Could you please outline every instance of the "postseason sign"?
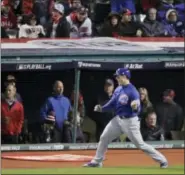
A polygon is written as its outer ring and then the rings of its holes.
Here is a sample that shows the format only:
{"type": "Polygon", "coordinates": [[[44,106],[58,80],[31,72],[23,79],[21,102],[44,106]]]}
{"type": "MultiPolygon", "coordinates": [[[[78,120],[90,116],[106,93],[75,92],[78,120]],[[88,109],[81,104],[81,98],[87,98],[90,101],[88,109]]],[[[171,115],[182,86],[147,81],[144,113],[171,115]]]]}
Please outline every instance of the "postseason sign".
{"type": "Polygon", "coordinates": [[[114,70],[120,67],[124,67],[133,70],[152,70],[171,69],[184,69],[185,64],[184,61],[164,62],[154,62],[148,63],[148,62],[128,63],[114,62],[110,61],[103,62],[83,61],[59,62],[61,63],[24,63],[16,64],[18,63],[12,64],[1,64],[1,71],[48,71],[57,70],[76,69],[74,68],[85,70],[83,69],[90,70],[114,70]]]}
{"type": "Polygon", "coordinates": [[[164,39],[130,38],[119,39],[103,37],[101,38],[89,38],[70,40],[72,39],[50,39],[28,40],[24,39],[16,40],[2,40],[1,47],[1,54],[2,58],[1,63],[1,67],[2,71],[45,71],[69,69],[77,68],[80,69],[109,70],[113,70],[119,67],[124,67],[135,70],[152,69],[180,69],[184,68],[184,41],[180,39],[164,39]],[[163,63],[163,58],[165,58],[163,63]]]}
{"type": "Polygon", "coordinates": [[[139,53],[146,53],[144,54],[150,53],[154,54],[173,52],[179,52],[184,53],[184,41],[179,40],[175,41],[170,39],[163,41],[158,40],[160,39],[154,40],[150,39],[146,40],[134,38],[135,39],[120,39],[103,37],[101,38],[94,38],[80,39],[72,40],[56,39],[24,40],[15,40],[10,43],[2,41],[1,48],[2,54],[2,58],[5,56],[10,56],[15,55],[19,56],[24,55],[34,56],[43,55],[41,56],[48,55],[61,55],[65,56],[76,55],[88,55],[92,56],[101,55],[119,55],[139,53]]]}

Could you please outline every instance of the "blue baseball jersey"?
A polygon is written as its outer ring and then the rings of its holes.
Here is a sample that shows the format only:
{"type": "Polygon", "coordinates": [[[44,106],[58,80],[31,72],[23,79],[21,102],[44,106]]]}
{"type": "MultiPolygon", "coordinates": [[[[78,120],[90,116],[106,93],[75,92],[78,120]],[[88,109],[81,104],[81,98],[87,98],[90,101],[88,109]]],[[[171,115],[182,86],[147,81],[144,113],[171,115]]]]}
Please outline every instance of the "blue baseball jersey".
{"type": "Polygon", "coordinates": [[[102,108],[102,112],[108,111],[112,109],[116,110],[115,111],[115,114],[120,116],[121,117],[129,118],[131,117],[138,116],[139,113],[141,109],[140,101],[140,97],[139,93],[135,87],[130,82],[130,84],[123,86],[118,86],[115,90],[112,97],[102,108]],[[136,99],[138,107],[136,111],[132,109],[131,104],[131,102],[136,99]]]}

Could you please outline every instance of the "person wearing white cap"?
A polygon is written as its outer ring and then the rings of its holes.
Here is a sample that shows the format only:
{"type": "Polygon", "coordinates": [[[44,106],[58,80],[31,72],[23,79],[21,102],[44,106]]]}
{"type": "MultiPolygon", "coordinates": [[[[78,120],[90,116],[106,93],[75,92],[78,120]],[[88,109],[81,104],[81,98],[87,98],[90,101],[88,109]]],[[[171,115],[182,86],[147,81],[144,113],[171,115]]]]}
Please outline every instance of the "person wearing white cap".
{"type": "Polygon", "coordinates": [[[184,22],[179,20],[179,17],[177,11],[174,9],[169,9],[166,13],[166,20],[163,21],[164,26],[165,30],[165,35],[169,37],[181,37],[185,36],[185,24],[184,22]]]}
{"type": "Polygon", "coordinates": [[[53,8],[52,15],[52,22],[50,23],[49,24],[47,28],[46,36],[52,38],[69,38],[70,31],[69,24],[64,16],[64,6],[62,4],[56,3],[55,3],[53,8]]]}

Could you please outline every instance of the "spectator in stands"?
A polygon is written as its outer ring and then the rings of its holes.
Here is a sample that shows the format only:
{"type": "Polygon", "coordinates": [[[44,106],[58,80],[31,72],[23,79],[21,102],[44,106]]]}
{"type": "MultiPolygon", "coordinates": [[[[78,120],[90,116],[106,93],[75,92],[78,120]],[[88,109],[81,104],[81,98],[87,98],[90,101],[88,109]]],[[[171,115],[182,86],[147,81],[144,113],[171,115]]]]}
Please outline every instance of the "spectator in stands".
{"type": "Polygon", "coordinates": [[[75,38],[90,37],[92,34],[92,22],[91,20],[88,16],[88,9],[84,7],[80,7],[77,11],[76,13],[72,13],[68,16],[66,18],[70,25],[70,38],[75,38]]]}
{"type": "Polygon", "coordinates": [[[17,101],[15,96],[16,94],[16,89],[14,85],[13,84],[9,84],[6,88],[5,97],[1,102],[1,118],[2,122],[1,125],[2,143],[7,144],[17,144],[18,142],[18,137],[21,132],[22,126],[23,128],[24,114],[24,109],[22,105],[19,101],[17,101]]]}
{"type": "MultiPolygon", "coordinates": [[[[97,31],[95,30],[99,30],[101,26],[105,21],[105,20],[109,14],[110,12],[110,4],[109,0],[99,0],[94,4],[94,8],[92,9],[93,13],[93,20],[94,24],[93,26],[96,34],[97,31]]],[[[115,12],[114,10],[113,12],[115,12]]]]}
{"type": "Polygon", "coordinates": [[[145,120],[148,110],[152,108],[152,103],[150,101],[147,89],[143,87],[139,88],[140,97],[141,101],[141,107],[142,105],[141,109],[140,116],[139,116],[141,120],[141,126],[144,126],[145,122],[145,120]]]}
{"type": "Polygon", "coordinates": [[[156,106],[156,111],[158,119],[158,124],[164,129],[165,133],[165,138],[169,140],[171,140],[172,134],[171,136],[171,131],[179,131],[182,129],[183,121],[183,111],[181,107],[174,101],[175,94],[174,90],[170,89],[168,89],[164,91],[163,96],[163,101],[156,106]]]}
{"type": "Polygon", "coordinates": [[[73,13],[72,13],[68,16],[67,17],[67,21],[69,22],[70,26],[70,31],[71,29],[70,36],[72,38],[77,38],[86,37],[90,37],[92,34],[92,22],[90,18],[88,16],[88,9],[82,6],[73,13]]]}
{"type": "Polygon", "coordinates": [[[173,9],[169,9],[166,14],[166,20],[164,21],[165,31],[165,35],[168,36],[176,37],[180,37],[184,36],[185,32],[185,26],[183,22],[178,20],[178,16],[177,11],[173,9]]]}
{"type": "Polygon", "coordinates": [[[71,105],[69,99],[63,95],[63,93],[64,87],[62,82],[61,81],[57,81],[54,83],[53,90],[53,95],[46,100],[45,104],[41,107],[41,111],[40,116],[41,114],[41,120],[45,129],[46,139],[47,142],[63,142],[64,140],[68,140],[68,138],[65,138],[64,133],[68,133],[69,132],[64,130],[69,128],[65,126],[67,126],[70,125],[69,118],[70,113],[71,109],[71,105]]]}
{"type": "MultiPolygon", "coordinates": [[[[6,80],[4,84],[5,85],[5,89],[8,85],[12,85],[15,86],[16,89],[16,78],[12,75],[8,75],[6,80]]],[[[15,99],[21,103],[23,102],[23,101],[19,93],[16,91],[15,98],[15,99]]],[[[1,99],[5,99],[5,94],[2,94],[1,97],[1,99]]]]}
{"type": "Polygon", "coordinates": [[[45,26],[48,20],[49,20],[52,13],[53,6],[54,4],[54,0],[35,0],[34,3],[33,11],[39,23],[40,24],[44,26],[45,26]]]}
{"type": "Polygon", "coordinates": [[[185,3],[183,2],[182,2],[175,4],[175,1],[173,0],[161,0],[161,3],[159,8],[158,9],[158,18],[156,18],[160,21],[166,20],[165,19],[166,17],[165,16],[166,12],[170,9],[173,9],[177,11],[179,18],[179,20],[185,22],[184,18],[185,8],[185,3]]]}
{"type": "Polygon", "coordinates": [[[46,28],[46,37],[51,38],[69,38],[70,34],[70,27],[64,15],[64,6],[62,4],[56,3],[55,2],[54,7],[52,13],[52,22],[50,22],[46,28]]]}
{"type": "Polygon", "coordinates": [[[69,3],[69,8],[66,12],[66,15],[68,15],[73,12],[80,8],[82,5],[81,0],[71,0],[69,3]]]}
{"type": "Polygon", "coordinates": [[[19,38],[40,38],[45,36],[45,32],[43,27],[42,25],[38,25],[38,23],[36,19],[36,16],[32,14],[31,14],[27,16],[27,20],[26,24],[20,25],[19,30],[19,38]]]}
{"type": "Polygon", "coordinates": [[[163,24],[157,21],[156,18],[157,10],[154,8],[150,8],[148,11],[148,12],[145,19],[144,20],[144,21],[141,26],[142,36],[151,37],[156,37],[165,36],[165,32],[163,24]]]}
{"type": "Polygon", "coordinates": [[[29,15],[33,13],[34,1],[35,0],[22,0],[21,3],[21,14],[25,15],[29,15]]]}
{"type": "Polygon", "coordinates": [[[12,9],[13,13],[17,16],[22,14],[21,10],[22,6],[22,1],[20,0],[8,0],[8,2],[12,9]]]}
{"type": "Polygon", "coordinates": [[[159,126],[157,124],[157,116],[155,112],[151,109],[152,110],[149,110],[145,119],[145,127],[141,127],[141,132],[143,139],[143,140],[148,141],[158,141],[162,140],[163,142],[164,138],[164,134],[163,129],[159,126]]]}
{"type": "Polygon", "coordinates": [[[5,0],[3,0],[1,3],[1,28],[2,26],[5,30],[10,29],[16,29],[17,27],[17,18],[12,9],[9,3],[9,1],[5,0]]]}
{"type": "Polygon", "coordinates": [[[161,0],[140,0],[141,4],[142,10],[144,13],[147,13],[148,9],[152,8],[156,8],[156,10],[159,5],[160,1],[161,0]]]}
{"type": "Polygon", "coordinates": [[[111,2],[111,10],[112,12],[116,12],[120,13],[120,11],[124,8],[128,9],[133,13],[137,12],[136,11],[135,4],[135,0],[113,0],[109,1],[111,2]]]}
{"type": "Polygon", "coordinates": [[[133,37],[136,36],[141,36],[142,32],[141,34],[140,25],[136,22],[132,21],[132,15],[131,11],[127,9],[123,9],[122,12],[121,27],[121,36],[133,37]]]}
{"type": "Polygon", "coordinates": [[[121,32],[120,17],[121,16],[117,13],[110,13],[107,20],[106,21],[103,25],[102,28],[101,27],[99,34],[100,32],[100,36],[113,37],[115,37],[120,36],[121,32]]]}

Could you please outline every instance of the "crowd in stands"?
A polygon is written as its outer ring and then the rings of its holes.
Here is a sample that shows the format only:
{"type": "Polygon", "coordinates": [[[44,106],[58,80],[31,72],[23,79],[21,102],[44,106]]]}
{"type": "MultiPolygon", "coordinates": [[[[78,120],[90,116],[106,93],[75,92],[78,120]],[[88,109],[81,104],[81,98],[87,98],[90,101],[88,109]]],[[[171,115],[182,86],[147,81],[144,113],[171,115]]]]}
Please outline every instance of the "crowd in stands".
{"type": "Polygon", "coordinates": [[[1,38],[39,38],[43,37],[52,38],[76,38],[102,36],[115,37],[121,36],[126,37],[183,37],[185,33],[184,27],[184,19],[185,9],[184,0],[109,0],[37,0],[1,0],[1,38]]]}
{"type": "MultiPolygon", "coordinates": [[[[114,111],[111,111],[103,113],[95,112],[91,111],[88,117],[86,113],[84,99],[82,94],[80,91],[79,95],[76,120],[74,120],[73,110],[74,102],[74,90],[71,94],[71,97],[66,97],[63,93],[64,89],[64,85],[62,81],[56,81],[54,82],[52,95],[46,98],[42,105],[37,107],[40,111],[40,116],[38,116],[42,128],[41,133],[36,131],[35,135],[28,130],[24,112],[24,104],[22,99],[16,88],[16,81],[15,76],[9,75],[5,83],[5,92],[1,96],[1,128],[2,144],[31,143],[73,143],[73,136],[74,126],[76,123],[76,141],[79,143],[90,142],[90,135],[81,127],[85,124],[88,128],[94,126],[83,122],[87,119],[87,117],[95,123],[96,132],[94,141],[98,141],[105,127],[114,116],[114,111]]],[[[184,137],[181,136],[184,123],[184,117],[182,107],[174,101],[175,94],[174,90],[170,89],[165,90],[161,102],[155,105],[150,101],[148,92],[146,88],[142,87],[138,89],[140,94],[142,109],[139,116],[141,123],[141,132],[144,140],[149,141],[157,141],[181,139],[184,137]]],[[[113,79],[106,79],[105,82],[103,91],[97,96],[93,106],[98,104],[103,105],[112,97],[115,86],[113,79]]],[[[123,141],[123,138],[120,137],[114,140],[115,142],[123,141]]],[[[125,137],[126,142],[130,140],[125,137]]]]}

